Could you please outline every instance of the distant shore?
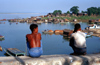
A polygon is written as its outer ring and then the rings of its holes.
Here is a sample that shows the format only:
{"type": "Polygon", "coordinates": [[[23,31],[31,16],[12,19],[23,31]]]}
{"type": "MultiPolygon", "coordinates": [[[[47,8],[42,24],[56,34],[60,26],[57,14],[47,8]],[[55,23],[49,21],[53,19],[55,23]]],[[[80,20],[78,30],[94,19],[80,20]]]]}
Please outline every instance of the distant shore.
{"type": "MultiPolygon", "coordinates": [[[[100,19],[100,16],[76,16],[78,17],[74,16],[70,16],[68,17],[49,17],[53,19],[53,18],[60,19],[68,19],[69,21],[73,21],[73,19],[76,19],[80,22],[88,22],[90,20],[95,19],[93,20],[100,19]]],[[[48,17],[44,17],[41,19],[48,19],[48,17]]]]}
{"type": "Polygon", "coordinates": [[[100,15],[96,16],[96,15],[91,16],[93,15],[90,16],[86,15],[82,15],[76,16],[78,15],[74,15],[68,14],[70,15],[66,14],[54,15],[49,13],[46,15],[39,15],[42,13],[0,13],[1,14],[31,14],[31,16],[26,18],[16,19],[9,19],[10,22],[17,22],[15,21],[22,22],[32,23],[36,22],[34,23],[40,22],[38,23],[43,22],[49,23],[47,22],[51,23],[49,22],[57,23],[62,22],[60,23],[65,22],[76,22],[74,23],[79,22],[89,22],[90,19],[92,22],[92,19],[95,23],[95,21],[100,19],[100,15]],[[35,14],[40,14],[37,16],[32,16],[33,15],[35,14]]]}
{"type": "Polygon", "coordinates": [[[0,13],[1,14],[41,14],[39,13],[0,13]]]}

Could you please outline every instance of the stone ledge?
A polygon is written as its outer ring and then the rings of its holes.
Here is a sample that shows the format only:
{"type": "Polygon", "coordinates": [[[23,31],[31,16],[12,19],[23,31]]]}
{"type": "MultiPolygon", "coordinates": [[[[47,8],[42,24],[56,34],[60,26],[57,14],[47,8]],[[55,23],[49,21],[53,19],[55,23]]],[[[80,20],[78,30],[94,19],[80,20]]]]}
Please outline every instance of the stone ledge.
{"type": "Polygon", "coordinates": [[[5,57],[0,57],[0,65],[100,65],[100,54],[90,54],[86,55],[82,56],[83,55],[79,56],[67,55],[42,55],[42,56],[38,58],[34,58],[26,56],[12,57],[13,56],[5,57]]]}

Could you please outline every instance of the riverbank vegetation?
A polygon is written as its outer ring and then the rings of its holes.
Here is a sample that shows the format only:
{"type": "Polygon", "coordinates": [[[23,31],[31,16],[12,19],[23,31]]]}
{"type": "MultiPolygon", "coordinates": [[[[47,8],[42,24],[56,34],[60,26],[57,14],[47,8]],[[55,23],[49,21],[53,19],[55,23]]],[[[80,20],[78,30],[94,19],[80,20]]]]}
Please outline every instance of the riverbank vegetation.
{"type": "Polygon", "coordinates": [[[54,13],[49,13],[41,19],[49,19],[47,18],[56,19],[68,19],[69,21],[73,21],[73,19],[77,19],[79,21],[84,21],[82,22],[86,21],[86,22],[92,19],[96,19],[94,20],[99,19],[100,19],[100,7],[93,7],[87,8],[87,11],[82,11],[80,12],[78,8],[80,7],[77,6],[72,6],[74,7],[70,8],[70,11],[65,12],[67,13],[62,13],[62,11],[60,10],[56,10],[52,12],[54,13]]]}
{"type": "MultiPolygon", "coordinates": [[[[70,11],[68,11],[65,13],[63,14],[73,14],[78,16],[79,15],[85,15],[92,16],[96,16],[100,15],[100,7],[93,7],[87,8],[87,11],[81,11],[81,13],[79,9],[78,8],[80,7],[76,6],[72,6],[74,7],[70,8],[70,11]]],[[[62,11],[60,10],[56,10],[51,14],[56,15],[61,15],[62,13],[62,11]]]]}
{"type": "Polygon", "coordinates": [[[49,19],[47,18],[56,19],[68,19],[70,21],[74,20],[72,19],[77,19],[79,21],[86,22],[91,19],[96,19],[94,20],[99,19],[100,19],[100,16],[68,16],[70,17],[64,16],[63,17],[61,16],[57,17],[44,17],[41,19],[49,19]]]}

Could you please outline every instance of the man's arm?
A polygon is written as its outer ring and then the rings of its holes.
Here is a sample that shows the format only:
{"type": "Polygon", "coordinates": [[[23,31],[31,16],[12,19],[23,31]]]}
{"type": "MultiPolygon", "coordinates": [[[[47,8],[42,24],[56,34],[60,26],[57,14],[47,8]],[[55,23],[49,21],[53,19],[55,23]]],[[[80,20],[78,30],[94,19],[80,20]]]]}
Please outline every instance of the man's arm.
{"type": "Polygon", "coordinates": [[[41,41],[41,34],[39,32],[40,39],[41,41]]]}
{"type": "Polygon", "coordinates": [[[0,45],[0,51],[2,51],[2,47],[0,45]]]}
{"type": "Polygon", "coordinates": [[[28,40],[28,35],[26,35],[26,44],[29,49],[30,47],[28,40]]]}
{"type": "Polygon", "coordinates": [[[72,46],[70,47],[74,46],[74,37],[71,37],[70,40],[69,46],[72,46]]]}
{"type": "Polygon", "coordinates": [[[28,41],[28,35],[26,35],[26,44],[28,41]]]}

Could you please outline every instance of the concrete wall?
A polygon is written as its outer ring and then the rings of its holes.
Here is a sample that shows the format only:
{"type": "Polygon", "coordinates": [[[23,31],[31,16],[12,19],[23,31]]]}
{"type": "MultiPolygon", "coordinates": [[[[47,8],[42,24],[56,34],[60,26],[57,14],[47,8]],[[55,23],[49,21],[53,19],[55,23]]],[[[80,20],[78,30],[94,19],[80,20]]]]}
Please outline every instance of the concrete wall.
{"type": "Polygon", "coordinates": [[[12,57],[11,56],[7,57],[0,57],[0,65],[100,65],[100,54],[89,54],[91,55],[87,55],[81,56],[83,55],[79,56],[65,55],[42,55],[41,57],[37,58],[33,58],[26,56],[12,57]]]}

